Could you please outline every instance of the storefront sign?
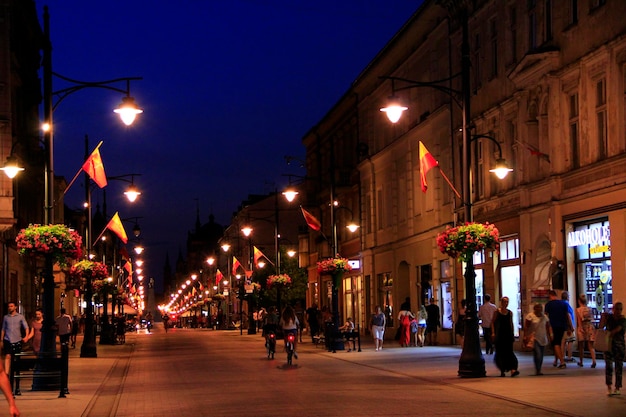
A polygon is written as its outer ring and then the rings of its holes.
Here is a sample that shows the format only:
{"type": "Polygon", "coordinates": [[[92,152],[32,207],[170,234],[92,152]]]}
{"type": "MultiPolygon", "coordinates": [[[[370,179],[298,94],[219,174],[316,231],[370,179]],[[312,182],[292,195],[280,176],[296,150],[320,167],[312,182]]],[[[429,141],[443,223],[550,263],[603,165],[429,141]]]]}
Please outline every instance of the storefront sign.
{"type": "MultiPolygon", "coordinates": [[[[610,244],[610,230],[609,225],[604,225],[604,226],[569,232],[567,236],[567,247],[574,247],[582,245],[592,245],[596,247],[604,246],[608,247],[610,244]],[[604,245],[599,245],[600,243],[604,243],[604,245]]],[[[601,252],[605,251],[598,251],[601,252]]]]}

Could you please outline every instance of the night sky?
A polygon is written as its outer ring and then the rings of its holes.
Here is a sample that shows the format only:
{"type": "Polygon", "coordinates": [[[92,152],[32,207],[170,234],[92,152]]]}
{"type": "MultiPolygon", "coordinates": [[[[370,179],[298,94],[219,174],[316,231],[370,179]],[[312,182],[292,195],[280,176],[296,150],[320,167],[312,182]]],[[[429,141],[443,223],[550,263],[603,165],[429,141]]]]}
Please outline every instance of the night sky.
{"type": "MultiPolygon", "coordinates": [[[[217,223],[228,225],[233,212],[249,194],[262,194],[284,187],[288,181],[284,174],[305,175],[298,161],[287,166],[284,156],[290,155],[303,160],[306,155],[301,140],[349,88],[355,78],[415,12],[421,0],[370,1],[364,0],[222,0],[122,0],[36,0],[41,23],[44,4],[49,7],[54,72],[80,81],[102,81],[122,77],[144,77],[131,83],[131,94],[145,111],[131,127],[124,127],[112,110],[121,102],[121,93],[89,88],[66,97],[54,112],[55,134],[55,174],[71,179],[84,162],[84,135],[88,134],[91,149],[102,139],[101,153],[108,177],[139,173],[134,182],[144,194],[131,206],[122,194],[128,184],[113,180],[106,188],[107,215],[119,211],[121,218],[138,217],[146,250],[144,272],[160,281],[166,254],[173,265],[185,244],[188,231],[193,230],[198,206],[202,224],[214,213],[217,223]]],[[[77,182],[66,195],[66,204],[78,209],[84,199],[83,184],[77,182]]],[[[93,193],[93,205],[104,204],[103,192],[96,188],[93,193]]],[[[53,78],[54,92],[68,85],[53,78]]],[[[133,221],[124,224],[130,238],[133,221]]]]}

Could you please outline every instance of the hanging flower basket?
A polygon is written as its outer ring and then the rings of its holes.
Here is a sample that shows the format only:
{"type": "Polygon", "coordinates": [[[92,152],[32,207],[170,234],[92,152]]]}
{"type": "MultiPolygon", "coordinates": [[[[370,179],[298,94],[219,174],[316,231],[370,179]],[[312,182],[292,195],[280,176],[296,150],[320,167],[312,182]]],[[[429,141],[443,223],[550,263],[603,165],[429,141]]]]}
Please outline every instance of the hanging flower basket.
{"type": "Polygon", "coordinates": [[[267,280],[266,284],[267,288],[271,288],[273,286],[280,285],[285,286],[289,286],[292,284],[292,280],[290,276],[286,274],[281,274],[277,275],[270,275],[267,280]]]}
{"type": "Polygon", "coordinates": [[[352,269],[346,258],[337,257],[335,258],[330,258],[317,262],[317,270],[320,275],[333,275],[339,273],[343,273],[352,269]]]}
{"type": "Polygon", "coordinates": [[[93,292],[97,294],[112,294],[116,289],[116,284],[111,281],[107,279],[100,279],[92,281],[93,292]]]}
{"type": "Polygon", "coordinates": [[[95,262],[87,260],[83,260],[76,263],[70,268],[69,273],[70,280],[73,282],[79,282],[85,279],[98,280],[105,280],[108,276],[108,270],[105,264],[99,262],[95,262]]]}
{"type": "Polygon", "coordinates": [[[437,236],[437,244],[441,252],[453,258],[457,258],[461,261],[466,262],[472,257],[475,252],[486,250],[491,250],[498,251],[500,242],[499,232],[495,225],[488,223],[468,223],[455,227],[449,227],[437,236]]]}
{"type": "Polygon", "coordinates": [[[30,224],[27,228],[21,229],[16,238],[17,248],[20,255],[32,256],[41,255],[51,255],[54,261],[63,266],[68,265],[71,260],[79,259],[82,255],[82,237],[75,231],[62,224],[43,225],[35,224],[30,224]]]}

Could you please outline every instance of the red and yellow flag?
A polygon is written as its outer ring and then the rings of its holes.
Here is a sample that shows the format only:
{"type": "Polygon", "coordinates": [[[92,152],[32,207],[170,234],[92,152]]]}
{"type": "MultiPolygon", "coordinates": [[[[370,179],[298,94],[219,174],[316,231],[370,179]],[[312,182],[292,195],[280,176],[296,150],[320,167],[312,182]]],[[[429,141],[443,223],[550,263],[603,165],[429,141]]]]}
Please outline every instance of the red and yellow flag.
{"type": "Polygon", "coordinates": [[[232,275],[236,275],[239,267],[242,267],[241,263],[239,262],[235,256],[233,256],[232,271],[232,275]]]}
{"type": "Polygon", "coordinates": [[[106,228],[110,230],[118,236],[122,241],[125,245],[128,241],[127,235],[124,228],[121,220],[119,216],[118,212],[116,212],[111,219],[107,225],[106,228]]]}
{"type": "Polygon", "coordinates": [[[426,175],[431,168],[438,166],[438,162],[434,158],[421,141],[419,141],[419,154],[420,170],[421,188],[424,193],[426,192],[428,187],[426,179],[426,175]]]}
{"type": "Polygon", "coordinates": [[[107,184],[107,180],[103,164],[99,150],[99,148],[96,148],[83,164],[82,168],[89,176],[100,188],[104,188],[107,184]]]}
{"type": "Polygon", "coordinates": [[[218,268],[216,272],[215,285],[219,285],[219,283],[224,277],[222,273],[218,268]]]}
{"type": "Polygon", "coordinates": [[[254,264],[256,265],[258,261],[261,257],[265,257],[267,260],[267,258],[255,245],[253,248],[253,252],[254,264]]]}
{"type": "Polygon", "coordinates": [[[312,214],[302,207],[301,206],[302,213],[307,224],[310,228],[316,231],[320,231],[321,229],[321,222],[312,214]]]}

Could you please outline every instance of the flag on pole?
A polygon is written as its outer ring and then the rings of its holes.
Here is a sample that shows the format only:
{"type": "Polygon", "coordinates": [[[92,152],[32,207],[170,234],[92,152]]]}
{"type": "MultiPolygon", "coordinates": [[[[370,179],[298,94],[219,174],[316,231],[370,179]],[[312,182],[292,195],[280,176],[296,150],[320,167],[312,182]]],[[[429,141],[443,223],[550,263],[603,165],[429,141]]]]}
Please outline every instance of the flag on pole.
{"type": "Polygon", "coordinates": [[[263,257],[269,260],[266,255],[265,255],[255,246],[254,245],[253,250],[254,264],[257,264],[258,260],[262,257],[263,257]]]}
{"type": "MultiPolygon", "coordinates": [[[[123,267],[127,272],[129,277],[132,277],[132,265],[130,261],[131,260],[126,260],[126,262],[123,267]]],[[[132,278],[131,279],[132,281],[132,278]]]]}
{"type": "Polygon", "coordinates": [[[118,212],[116,212],[111,219],[107,225],[106,228],[110,230],[118,236],[122,241],[125,245],[128,241],[127,235],[124,228],[121,220],[119,216],[118,212]]]}
{"type": "Polygon", "coordinates": [[[321,229],[321,224],[319,220],[312,214],[302,207],[301,206],[302,213],[307,224],[310,228],[316,231],[320,231],[321,229]]]}
{"type": "Polygon", "coordinates": [[[107,180],[103,164],[99,150],[99,148],[96,148],[83,164],[82,168],[89,176],[100,188],[104,188],[107,184],[107,180]]]}
{"type": "Polygon", "coordinates": [[[235,256],[233,256],[232,271],[232,275],[236,275],[237,273],[237,269],[240,267],[242,267],[241,263],[239,262],[235,256]]]}
{"type": "Polygon", "coordinates": [[[130,257],[128,252],[125,246],[122,246],[119,250],[119,254],[120,254],[122,259],[128,262],[130,261],[130,257]]]}
{"type": "Polygon", "coordinates": [[[218,268],[216,272],[215,285],[218,285],[219,283],[224,277],[222,273],[218,268]]]}
{"type": "Polygon", "coordinates": [[[438,162],[434,158],[421,141],[419,141],[419,154],[420,170],[421,188],[424,193],[426,192],[428,187],[426,179],[426,175],[431,168],[438,166],[438,162]]]}

